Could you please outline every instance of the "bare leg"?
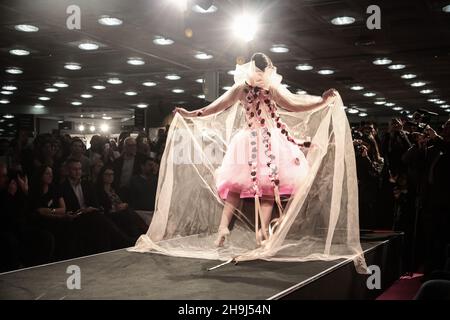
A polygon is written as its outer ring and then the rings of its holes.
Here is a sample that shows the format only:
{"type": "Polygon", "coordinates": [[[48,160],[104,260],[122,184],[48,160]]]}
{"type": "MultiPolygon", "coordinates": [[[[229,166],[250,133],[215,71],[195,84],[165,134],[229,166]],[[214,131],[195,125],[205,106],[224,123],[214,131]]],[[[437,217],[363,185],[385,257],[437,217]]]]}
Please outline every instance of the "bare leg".
{"type": "Polygon", "coordinates": [[[232,193],[230,192],[227,197],[223,210],[221,220],[218,231],[218,237],[215,243],[217,247],[218,246],[223,246],[225,238],[229,233],[228,227],[232,219],[234,210],[237,208],[240,202],[240,197],[238,193],[232,193]]]}
{"type": "MultiPolygon", "coordinates": [[[[262,230],[266,230],[266,232],[268,232],[269,224],[271,220],[274,202],[274,200],[270,199],[262,199],[261,202],[261,226],[262,230]]],[[[260,238],[262,240],[264,240],[264,237],[261,231],[260,238]]],[[[265,235],[268,236],[268,234],[265,235]]]]}

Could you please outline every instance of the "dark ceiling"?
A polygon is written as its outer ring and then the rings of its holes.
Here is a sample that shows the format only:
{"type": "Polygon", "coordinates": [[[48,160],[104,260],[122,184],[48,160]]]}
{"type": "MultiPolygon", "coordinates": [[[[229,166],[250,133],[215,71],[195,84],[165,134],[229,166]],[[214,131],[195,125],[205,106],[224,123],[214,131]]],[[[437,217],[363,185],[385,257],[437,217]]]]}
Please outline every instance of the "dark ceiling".
{"type": "Polygon", "coordinates": [[[332,87],[339,90],[346,104],[367,113],[369,118],[389,117],[399,113],[391,106],[375,105],[376,98],[382,98],[409,111],[424,107],[446,117],[448,113],[440,106],[450,104],[450,14],[442,10],[450,1],[389,0],[383,1],[348,0],[339,1],[317,0],[214,1],[218,12],[206,14],[197,13],[191,10],[193,0],[185,12],[178,10],[171,0],[13,0],[0,2],[0,37],[1,85],[13,85],[19,88],[9,95],[0,94],[0,99],[10,101],[0,105],[0,114],[13,113],[29,113],[69,120],[84,114],[92,114],[97,118],[106,113],[116,119],[129,117],[138,103],[146,103],[156,125],[178,104],[184,103],[189,110],[208,103],[197,97],[202,91],[202,85],[194,81],[209,71],[220,71],[220,87],[232,85],[234,79],[226,72],[235,68],[237,57],[248,58],[254,50],[269,53],[291,91],[302,89],[312,94],[320,94],[326,89],[332,87]],[[259,15],[259,28],[254,40],[249,43],[240,42],[230,33],[230,24],[233,18],[244,10],[259,15]],[[367,6],[377,4],[381,9],[381,30],[369,30],[366,26],[367,6]],[[67,16],[66,10],[69,5],[78,5],[81,10],[81,30],[69,30],[66,25],[67,16]],[[387,65],[374,65],[373,59],[387,57],[395,64],[405,64],[405,69],[391,71],[387,65]],[[123,20],[121,26],[107,26],[97,23],[103,14],[123,20]],[[353,16],[356,22],[346,26],[335,26],[329,21],[338,16],[353,16]],[[76,47],[82,41],[91,41],[100,44],[99,50],[85,51],[76,47]],[[21,32],[14,29],[17,24],[29,24],[39,27],[38,32],[21,32]],[[152,43],[157,35],[175,40],[173,45],[161,46],[152,43]],[[70,85],[54,93],[44,91],[59,80],[70,85]],[[283,44],[290,50],[286,53],[274,53],[269,50],[274,44],[283,44]],[[145,61],[145,65],[135,66],[127,63],[128,57],[139,57],[145,61]],[[16,56],[9,53],[10,49],[27,49],[31,54],[24,56],[16,56]],[[211,60],[199,60],[193,56],[199,51],[214,55],[211,60]],[[75,62],[81,65],[81,70],[72,71],[64,68],[66,62],[75,62]],[[307,63],[315,68],[309,71],[299,71],[294,68],[300,63],[307,63]],[[8,74],[5,69],[16,66],[22,70],[23,74],[8,74]],[[182,79],[173,81],[165,79],[166,74],[177,73],[182,79]],[[321,75],[316,71],[323,68],[333,69],[335,74],[321,75]],[[112,77],[120,78],[124,83],[113,85],[105,81],[112,77]],[[400,75],[414,73],[416,78],[405,81],[400,75]],[[427,85],[413,88],[411,82],[422,81],[427,85]],[[96,90],[91,87],[98,84],[106,85],[106,90],[96,90]],[[350,86],[358,84],[365,88],[360,91],[351,90],[350,86]],[[156,86],[150,87],[141,84],[146,81],[156,82],[156,86]],[[82,93],[89,93],[94,96],[89,99],[81,98],[82,93]],[[374,97],[362,96],[367,91],[377,93],[374,97]],[[134,96],[128,96],[123,93],[130,90],[138,93],[134,96]],[[432,98],[443,101],[440,105],[427,100],[432,98]],[[182,88],[185,93],[172,93],[175,88],[182,88]],[[186,28],[192,29],[192,37],[186,36],[186,28]],[[73,100],[82,102],[82,106],[72,106],[73,100]],[[37,100],[41,96],[51,97],[49,101],[37,100]],[[43,110],[32,107],[38,103],[44,105],[43,110]],[[419,92],[430,88],[433,93],[423,94],[419,92]]]}

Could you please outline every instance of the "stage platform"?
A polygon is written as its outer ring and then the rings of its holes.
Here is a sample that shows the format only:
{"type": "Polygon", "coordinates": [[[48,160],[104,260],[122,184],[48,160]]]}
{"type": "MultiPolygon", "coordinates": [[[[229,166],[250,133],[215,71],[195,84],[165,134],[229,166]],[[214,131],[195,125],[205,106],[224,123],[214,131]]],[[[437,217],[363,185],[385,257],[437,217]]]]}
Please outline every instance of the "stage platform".
{"type": "Polygon", "coordinates": [[[229,264],[212,271],[206,270],[219,263],[215,261],[169,257],[157,254],[128,253],[125,249],[0,274],[0,299],[121,299],[222,300],[299,299],[374,299],[385,290],[400,276],[400,267],[402,235],[393,233],[380,234],[366,234],[367,241],[362,243],[368,265],[378,265],[381,271],[381,289],[368,289],[366,285],[367,275],[357,275],[352,261],[347,260],[302,262],[303,263],[256,261],[229,264]],[[66,282],[71,275],[67,273],[67,268],[72,265],[79,266],[81,273],[81,289],[68,289],[66,282]]]}

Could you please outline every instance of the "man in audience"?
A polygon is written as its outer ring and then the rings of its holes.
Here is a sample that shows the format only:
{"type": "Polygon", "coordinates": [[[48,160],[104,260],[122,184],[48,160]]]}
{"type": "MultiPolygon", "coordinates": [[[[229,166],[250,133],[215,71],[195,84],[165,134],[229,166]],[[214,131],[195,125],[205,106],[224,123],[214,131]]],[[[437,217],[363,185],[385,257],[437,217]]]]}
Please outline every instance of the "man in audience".
{"type": "Polygon", "coordinates": [[[82,169],[82,176],[85,177],[89,175],[89,171],[90,165],[89,158],[88,158],[84,155],[85,149],[84,151],[85,147],[84,144],[81,139],[77,138],[73,138],[71,142],[70,149],[70,154],[68,158],[77,160],[81,163],[82,169]]]}
{"type": "Polygon", "coordinates": [[[140,174],[134,175],[131,179],[130,186],[131,198],[130,204],[135,210],[154,211],[155,200],[157,185],[157,178],[154,173],[154,169],[156,165],[157,165],[154,158],[146,157],[140,166],[140,174]]]}

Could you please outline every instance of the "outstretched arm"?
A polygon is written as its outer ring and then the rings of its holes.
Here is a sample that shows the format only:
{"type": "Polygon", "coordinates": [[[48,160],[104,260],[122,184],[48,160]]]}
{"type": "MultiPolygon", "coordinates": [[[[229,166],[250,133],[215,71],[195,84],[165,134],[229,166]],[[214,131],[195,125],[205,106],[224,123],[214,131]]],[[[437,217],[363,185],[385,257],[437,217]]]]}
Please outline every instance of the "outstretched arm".
{"type": "Polygon", "coordinates": [[[316,109],[323,107],[332,103],[337,95],[335,89],[330,89],[324,92],[322,96],[322,100],[318,102],[307,104],[302,104],[291,101],[287,98],[282,95],[277,89],[273,89],[275,90],[271,90],[272,96],[275,102],[280,106],[285,109],[289,111],[298,112],[308,111],[316,109]]]}
{"type": "Polygon", "coordinates": [[[203,108],[191,111],[187,111],[186,109],[182,108],[175,108],[173,112],[179,112],[182,116],[189,117],[205,116],[217,113],[228,108],[238,101],[240,94],[242,91],[243,85],[236,84],[222,95],[210,104],[203,108]]]}

